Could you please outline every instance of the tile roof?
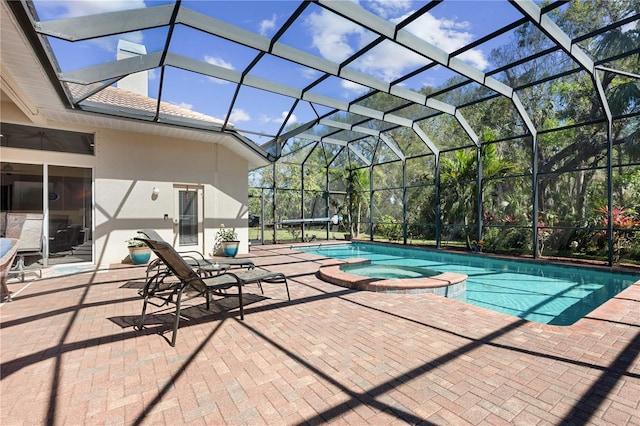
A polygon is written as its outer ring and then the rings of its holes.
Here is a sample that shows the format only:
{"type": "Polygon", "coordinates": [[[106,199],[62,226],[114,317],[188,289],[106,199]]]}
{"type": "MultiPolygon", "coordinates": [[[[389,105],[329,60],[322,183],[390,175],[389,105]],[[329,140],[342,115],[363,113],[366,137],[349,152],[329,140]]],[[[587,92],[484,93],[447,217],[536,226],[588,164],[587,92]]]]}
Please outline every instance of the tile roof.
{"type": "MultiPolygon", "coordinates": [[[[155,113],[157,106],[157,100],[143,95],[119,88],[109,86],[90,96],[81,102],[92,102],[106,105],[110,107],[119,107],[155,113]]],[[[160,113],[188,119],[210,122],[222,125],[224,121],[220,119],[204,114],[176,105],[166,102],[160,102],[160,113]]],[[[66,83],[75,101],[84,97],[88,90],[92,89],[91,85],[82,85],[71,83],[66,83]]],[[[227,125],[233,127],[232,123],[227,125]]]]}

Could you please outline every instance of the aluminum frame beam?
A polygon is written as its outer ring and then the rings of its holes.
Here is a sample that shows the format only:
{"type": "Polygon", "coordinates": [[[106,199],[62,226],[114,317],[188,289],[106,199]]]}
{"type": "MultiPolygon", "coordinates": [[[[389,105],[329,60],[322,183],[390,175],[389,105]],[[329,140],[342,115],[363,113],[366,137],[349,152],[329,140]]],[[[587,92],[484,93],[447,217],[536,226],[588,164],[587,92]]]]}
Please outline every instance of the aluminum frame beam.
{"type": "MultiPolygon", "coordinates": [[[[413,121],[380,111],[326,97],[293,87],[249,75],[244,72],[239,72],[166,52],[163,64],[156,57],[136,58],[123,64],[104,64],[61,74],[59,78],[63,81],[85,84],[115,78],[161,66],[171,66],[301,100],[305,100],[339,110],[357,113],[367,117],[381,120],[407,127],[412,127],[413,121]]],[[[286,45],[184,7],[180,7],[175,20],[175,24],[182,24],[209,34],[220,37],[256,50],[359,84],[381,92],[388,93],[410,102],[419,104],[451,115],[455,114],[455,107],[398,86],[391,87],[390,83],[286,45]]],[[[36,23],[36,32],[70,41],[83,40],[167,25],[170,25],[173,11],[173,6],[160,6],[151,8],[91,15],[92,26],[86,27],[86,17],[72,18],[36,23]]],[[[151,55],[157,56],[162,54],[157,52],[151,55]]]]}
{"type": "MultiPolygon", "coordinates": [[[[512,100],[517,111],[531,132],[535,134],[535,127],[513,88],[487,75],[483,72],[467,64],[458,58],[450,55],[436,46],[421,39],[404,29],[398,27],[359,6],[357,3],[343,1],[317,0],[323,7],[370,30],[395,42],[402,46],[435,62],[512,100]]],[[[465,131],[474,142],[478,144],[477,137],[468,124],[463,124],[456,114],[456,117],[465,131]]],[[[434,98],[428,98],[424,105],[443,112],[443,106],[433,102],[434,98]]],[[[448,114],[454,114],[457,108],[453,107],[453,111],[447,110],[448,114]]],[[[397,86],[393,86],[390,90],[395,91],[397,86]]],[[[396,90],[407,90],[399,87],[396,90]]]]}

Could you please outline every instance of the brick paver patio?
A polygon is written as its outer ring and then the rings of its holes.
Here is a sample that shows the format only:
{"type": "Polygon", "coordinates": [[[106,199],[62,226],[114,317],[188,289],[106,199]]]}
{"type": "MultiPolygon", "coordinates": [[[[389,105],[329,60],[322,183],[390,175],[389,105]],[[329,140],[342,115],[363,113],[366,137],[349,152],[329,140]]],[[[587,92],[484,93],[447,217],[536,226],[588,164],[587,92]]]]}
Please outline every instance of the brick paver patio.
{"type": "Polygon", "coordinates": [[[321,263],[316,256],[294,252],[283,246],[252,247],[252,257],[257,265],[284,272],[289,276],[292,301],[288,302],[283,284],[266,285],[264,298],[255,286],[246,288],[253,296],[246,307],[244,322],[239,320],[234,298],[222,299],[207,313],[200,300],[185,306],[175,349],[166,342],[171,333],[157,334],[171,326],[172,317],[153,308],[143,331],[132,327],[143,302],[136,292],[143,282],[144,268],[118,265],[109,269],[25,283],[8,283],[16,299],[1,306],[1,425],[155,424],[309,424],[330,423],[354,425],[417,424],[581,424],[640,425],[640,284],[634,285],[571,327],[543,326],[433,295],[387,294],[351,290],[322,282],[315,275],[321,263]]]}

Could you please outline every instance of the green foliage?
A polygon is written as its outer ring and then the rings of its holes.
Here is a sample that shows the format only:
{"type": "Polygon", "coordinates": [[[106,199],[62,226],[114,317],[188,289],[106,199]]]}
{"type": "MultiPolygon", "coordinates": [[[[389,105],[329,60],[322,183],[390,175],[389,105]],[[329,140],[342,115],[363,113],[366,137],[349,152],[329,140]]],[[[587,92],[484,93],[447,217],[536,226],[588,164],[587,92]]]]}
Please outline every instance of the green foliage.
{"type": "MultiPolygon", "coordinates": [[[[490,214],[482,224],[486,250],[507,252],[531,250],[534,187],[538,196],[537,203],[549,226],[544,251],[584,256],[606,256],[606,238],[588,228],[594,226],[597,207],[608,204],[607,160],[609,147],[603,109],[588,72],[568,72],[577,66],[567,53],[559,51],[528,61],[517,62],[527,55],[543,51],[555,45],[533,23],[525,23],[514,31],[511,42],[492,51],[490,60],[496,68],[519,62],[500,73],[500,80],[513,88],[537,130],[537,159],[525,123],[509,98],[488,96],[488,89],[475,84],[463,85],[446,93],[440,90],[465,80],[458,76],[438,87],[423,87],[421,94],[439,93],[436,99],[455,105],[480,138],[483,179],[481,183],[482,211],[490,214]],[[532,179],[534,159],[539,171],[537,182],[532,179]],[[565,72],[561,77],[552,79],[546,77],[565,72]]],[[[447,237],[478,239],[473,230],[477,225],[478,149],[453,116],[439,114],[414,122],[440,150],[440,175],[436,176],[436,157],[412,129],[400,127],[387,133],[407,157],[404,172],[395,153],[378,138],[368,137],[351,144],[366,160],[341,146],[293,139],[286,147],[287,161],[298,162],[308,158],[304,168],[278,165],[274,181],[273,168],[267,166],[261,175],[260,185],[272,191],[275,185],[276,218],[294,218],[313,210],[314,196],[325,191],[326,168],[329,164],[330,189],[345,193],[329,197],[330,208],[343,212],[350,232],[357,237],[361,223],[368,233],[369,212],[373,211],[377,235],[391,239],[401,234],[402,211],[398,202],[406,198],[408,235],[435,238],[435,223],[442,218],[447,237]],[[370,173],[365,161],[380,164],[372,169],[374,193],[370,194],[370,173]],[[436,210],[436,182],[439,178],[441,213],[436,210]],[[301,206],[301,190],[305,191],[305,205],[301,206]],[[405,171],[408,188],[402,188],[405,171]]],[[[597,74],[615,120],[613,124],[613,196],[615,205],[640,207],[640,118],[636,114],[640,105],[640,82],[634,78],[602,70],[597,74]]],[[[548,16],[573,39],[640,11],[638,0],[575,0],[553,9],[548,16]]],[[[633,51],[640,43],[640,32],[636,29],[612,29],[592,38],[577,41],[576,45],[597,61],[613,57],[601,65],[632,73],[640,69],[640,55],[618,56],[620,52],[633,51]]],[[[399,99],[385,92],[361,100],[358,105],[386,111],[399,111],[399,99]]],[[[628,244],[621,256],[638,258],[640,231],[631,230],[628,244]]],[[[402,108],[403,117],[417,117],[424,112],[424,106],[402,108]]],[[[346,112],[331,115],[332,120],[353,123],[346,112]]],[[[250,211],[259,212],[259,198],[250,198],[250,211]]],[[[273,202],[265,189],[267,203],[273,202]]],[[[265,216],[274,210],[268,205],[265,216]]]]}
{"type": "MultiPolygon", "coordinates": [[[[138,240],[135,240],[135,237],[131,237],[128,239],[124,241],[127,243],[127,247],[147,247],[147,244],[142,241],[138,240]]],[[[139,233],[135,236],[144,238],[147,237],[143,234],[139,233]]]]}
{"type": "Polygon", "coordinates": [[[531,230],[524,228],[507,228],[499,232],[495,239],[485,238],[485,247],[489,246],[495,251],[501,253],[508,253],[513,250],[520,252],[531,251],[531,230]]]}
{"type": "Polygon", "coordinates": [[[375,228],[375,234],[380,235],[389,240],[392,241],[400,240],[402,237],[402,222],[394,217],[389,215],[383,215],[380,219],[375,228]]]}
{"type": "Polygon", "coordinates": [[[225,228],[225,224],[221,224],[215,236],[215,242],[229,242],[238,240],[238,236],[234,229],[230,228],[225,228]]]}
{"type": "Polygon", "coordinates": [[[352,235],[356,237],[360,234],[360,225],[362,210],[368,207],[369,183],[369,174],[367,169],[357,168],[350,168],[345,171],[347,206],[347,224],[352,235]]]}

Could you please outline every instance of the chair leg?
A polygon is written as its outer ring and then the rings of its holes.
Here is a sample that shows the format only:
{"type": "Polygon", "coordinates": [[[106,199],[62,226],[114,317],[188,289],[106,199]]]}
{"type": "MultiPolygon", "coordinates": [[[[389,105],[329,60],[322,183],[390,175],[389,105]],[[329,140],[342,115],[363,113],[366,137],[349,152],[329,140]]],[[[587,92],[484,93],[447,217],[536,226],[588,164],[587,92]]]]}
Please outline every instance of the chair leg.
{"type": "Polygon", "coordinates": [[[243,298],[242,289],[242,284],[239,284],[238,287],[239,306],[240,310],[240,319],[243,320],[244,320],[243,298]]]}
{"type": "Polygon", "coordinates": [[[17,269],[19,272],[19,274],[21,282],[24,282],[25,272],[24,273],[25,263],[23,254],[18,256],[17,265],[17,269]]]}
{"type": "Polygon", "coordinates": [[[267,279],[263,280],[268,283],[284,283],[286,288],[288,298],[289,302],[291,299],[288,285],[288,281],[285,275],[283,274],[278,274],[278,275],[272,278],[267,279]]]}
{"type": "Polygon", "coordinates": [[[171,344],[172,347],[175,347],[175,343],[176,341],[178,328],[180,317],[181,303],[181,299],[183,292],[184,288],[181,288],[178,293],[177,296],[175,304],[176,304],[176,310],[175,314],[176,318],[175,318],[172,337],[171,344]]]}
{"type": "Polygon", "coordinates": [[[288,281],[285,276],[284,281],[288,297],[288,300],[291,301],[291,299],[288,285],[288,281]]]}
{"type": "Polygon", "coordinates": [[[11,292],[9,291],[7,286],[6,283],[6,278],[7,277],[4,276],[0,277],[1,292],[0,299],[0,304],[4,299],[6,296],[7,302],[11,302],[12,300],[11,292]]]}
{"type": "Polygon", "coordinates": [[[148,293],[144,298],[143,307],[140,321],[139,328],[141,331],[144,327],[144,322],[146,314],[146,310],[149,297],[148,293]]]}
{"type": "Polygon", "coordinates": [[[149,279],[149,276],[152,271],[152,270],[157,269],[156,272],[156,276],[159,271],[160,271],[161,263],[160,259],[154,259],[146,268],[146,281],[150,280],[149,279]]]}

